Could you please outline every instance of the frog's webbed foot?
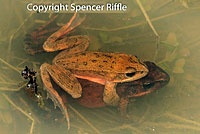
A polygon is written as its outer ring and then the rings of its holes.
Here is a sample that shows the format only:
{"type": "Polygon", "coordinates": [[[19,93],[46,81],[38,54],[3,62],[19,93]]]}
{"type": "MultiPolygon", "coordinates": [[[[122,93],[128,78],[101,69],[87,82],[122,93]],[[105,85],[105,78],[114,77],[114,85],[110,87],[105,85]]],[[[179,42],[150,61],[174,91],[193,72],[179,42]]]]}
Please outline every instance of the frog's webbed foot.
{"type": "Polygon", "coordinates": [[[67,121],[68,125],[68,130],[70,127],[70,123],[69,116],[66,106],[65,106],[63,101],[61,97],[59,96],[58,92],[54,89],[52,84],[50,80],[50,77],[46,69],[46,64],[43,64],[40,68],[41,73],[41,77],[43,81],[45,87],[47,91],[47,95],[54,103],[54,105],[59,107],[64,115],[67,121]]]}
{"type": "Polygon", "coordinates": [[[56,24],[55,22],[54,24],[56,17],[57,19],[57,15],[53,17],[49,22],[44,25],[41,26],[33,31],[29,34],[26,34],[25,37],[24,43],[25,41],[24,47],[25,51],[29,54],[33,55],[40,52],[43,52],[44,50],[42,46],[46,39],[53,33],[59,29],[59,28],[56,24]]]}
{"type": "Polygon", "coordinates": [[[116,83],[110,82],[106,82],[103,95],[103,99],[106,104],[114,106],[117,106],[119,103],[120,98],[119,97],[116,91],[116,83]]]}

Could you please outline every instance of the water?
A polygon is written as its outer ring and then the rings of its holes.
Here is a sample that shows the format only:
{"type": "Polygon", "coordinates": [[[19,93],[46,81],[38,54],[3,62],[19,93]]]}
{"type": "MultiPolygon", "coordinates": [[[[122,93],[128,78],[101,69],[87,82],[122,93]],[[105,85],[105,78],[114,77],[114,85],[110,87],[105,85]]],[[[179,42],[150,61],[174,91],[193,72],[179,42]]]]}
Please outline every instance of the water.
{"type": "MultiPolygon", "coordinates": [[[[50,62],[56,53],[47,54],[43,53],[33,56],[28,55],[24,50],[24,41],[25,35],[49,19],[47,14],[31,14],[25,10],[26,2],[16,1],[11,1],[1,1],[0,15],[1,19],[0,28],[0,59],[1,57],[0,66],[0,99],[0,134],[25,134],[30,133],[31,123],[34,122],[33,126],[33,134],[51,134],[56,133],[63,134],[67,133],[72,134],[91,134],[95,133],[110,134],[116,133],[125,134],[131,134],[136,133],[141,134],[146,133],[151,134],[163,134],[167,133],[182,134],[198,134],[200,131],[200,111],[199,75],[199,63],[200,23],[199,10],[200,4],[198,0],[192,0],[188,3],[180,0],[174,1],[156,0],[146,1],[142,0],[146,11],[149,15],[156,30],[160,36],[160,43],[156,59],[154,58],[156,50],[156,38],[151,28],[145,23],[145,19],[136,2],[130,1],[128,3],[130,7],[130,12],[126,14],[87,14],[86,19],[76,32],[88,35],[91,41],[89,50],[109,52],[120,52],[135,55],[147,61],[155,61],[155,63],[167,71],[171,79],[169,84],[160,90],[138,98],[128,106],[128,114],[131,120],[127,122],[121,119],[116,108],[110,107],[91,109],[83,107],[73,101],[69,100],[70,107],[68,106],[71,122],[71,129],[67,132],[67,124],[62,114],[59,109],[55,109],[51,100],[45,100],[46,107],[52,111],[49,113],[40,107],[25,93],[23,85],[23,80],[20,75],[20,71],[27,65],[37,70],[43,62],[50,62]],[[80,115],[76,114],[76,110],[80,115]]],[[[65,14],[60,16],[59,23],[65,23],[69,20],[72,14],[65,14]]]]}

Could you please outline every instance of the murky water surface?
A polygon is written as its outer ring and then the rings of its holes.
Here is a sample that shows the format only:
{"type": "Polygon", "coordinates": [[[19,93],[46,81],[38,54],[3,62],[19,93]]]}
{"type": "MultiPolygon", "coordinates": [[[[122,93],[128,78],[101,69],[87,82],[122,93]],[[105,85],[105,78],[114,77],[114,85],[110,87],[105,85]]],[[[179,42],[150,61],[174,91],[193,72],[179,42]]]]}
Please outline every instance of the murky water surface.
{"type": "MultiPolygon", "coordinates": [[[[170,76],[170,81],[168,85],[157,91],[147,95],[136,98],[128,106],[129,121],[125,121],[121,119],[116,107],[108,107],[93,109],[86,108],[81,106],[71,99],[68,106],[71,122],[71,129],[67,132],[67,124],[59,108],[54,109],[52,101],[44,97],[44,102],[45,106],[39,107],[37,102],[31,99],[25,90],[26,81],[22,78],[20,73],[26,65],[34,69],[38,72],[41,64],[45,62],[51,63],[52,58],[58,53],[40,53],[33,56],[27,54],[24,50],[24,43],[25,35],[38,27],[46,23],[52,15],[27,12],[25,1],[12,0],[8,1],[1,0],[0,16],[1,20],[0,25],[0,103],[0,134],[25,134],[29,133],[38,134],[52,134],[56,133],[63,134],[96,134],[136,134],[169,134],[196,134],[200,133],[200,74],[199,66],[200,48],[200,2],[197,0],[152,0],[148,1],[144,0],[140,0],[145,10],[149,16],[154,27],[160,37],[160,43],[158,49],[156,46],[156,37],[150,26],[147,24],[144,16],[135,0],[128,2],[129,12],[125,14],[86,14],[86,19],[75,32],[77,34],[88,35],[91,39],[89,50],[95,51],[114,52],[125,53],[135,55],[146,61],[152,61],[165,70],[170,76]]],[[[71,18],[72,14],[59,14],[58,24],[63,25],[71,18]]],[[[46,96],[46,92],[42,90],[42,84],[39,78],[39,72],[38,77],[39,90],[46,96]]]]}

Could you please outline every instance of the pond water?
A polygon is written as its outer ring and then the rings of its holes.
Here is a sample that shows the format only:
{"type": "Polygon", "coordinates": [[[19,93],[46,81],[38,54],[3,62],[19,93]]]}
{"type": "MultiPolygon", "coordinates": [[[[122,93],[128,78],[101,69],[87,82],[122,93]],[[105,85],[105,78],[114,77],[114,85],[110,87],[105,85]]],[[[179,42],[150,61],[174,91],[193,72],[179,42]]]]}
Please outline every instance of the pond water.
{"type": "MultiPolygon", "coordinates": [[[[122,119],[116,107],[107,107],[91,109],[81,106],[70,98],[67,102],[67,105],[70,117],[71,128],[67,131],[67,123],[62,113],[58,107],[54,110],[54,104],[50,99],[46,99],[46,91],[43,90],[43,85],[40,78],[39,69],[40,65],[45,62],[51,63],[52,59],[58,52],[49,53],[43,52],[34,55],[26,54],[24,47],[25,43],[24,40],[27,39],[27,34],[45,24],[56,14],[28,12],[26,8],[26,2],[15,0],[5,1],[1,0],[0,16],[1,20],[0,25],[0,120],[0,134],[26,134],[30,133],[35,134],[51,134],[55,133],[64,134],[112,134],[116,133],[123,134],[169,134],[196,134],[200,133],[200,81],[199,83],[200,75],[199,63],[200,51],[200,2],[197,0],[148,0],[140,0],[144,9],[148,15],[155,30],[146,22],[146,19],[138,4],[138,0],[127,1],[127,5],[129,10],[125,13],[100,13],[96,14],[92,13],[82,14],[79,17],[85,16],[85,20],[76,30],[73,34],[89,35],[90,41],[89,51],[117,52],[135,55],[145,61],[152,61],[168,73],[170,77],[170,83],[159,90],[137,98],[129,103],[127,113],[129,117],[128,121],[122,119]],[[26,65],[38,72],[37,77],[40,92],[42,92],[44,105],[38,105],[25,90],[26,83],[29,82],[21,77],[21,72],[26,65]],[[160,38],[157,48],[156,30],[160,38]]],[[[69,21],[73,14],[63,13],[58,15],[57,21],[48,28],[54,28],[55,24],[61,26],[69,21]]]]}

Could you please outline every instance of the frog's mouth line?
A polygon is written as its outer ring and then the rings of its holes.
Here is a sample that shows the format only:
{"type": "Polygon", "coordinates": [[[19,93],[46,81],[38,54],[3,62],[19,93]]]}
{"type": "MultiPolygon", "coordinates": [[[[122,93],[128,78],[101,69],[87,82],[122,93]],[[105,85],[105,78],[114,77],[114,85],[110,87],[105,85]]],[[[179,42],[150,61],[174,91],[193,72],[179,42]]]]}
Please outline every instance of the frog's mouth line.
{"type": "Polygon", "coordinates": [[[133,94],[127,96],[130,97],[137,97],[142,96],[146,94],[148,94],[152,92],[161,88],[169,82],[166,81],[156,81],[151,83],[145,84],[144,84],[138,87],[140,89],[134,89],[130,92],[133,94]]]}

